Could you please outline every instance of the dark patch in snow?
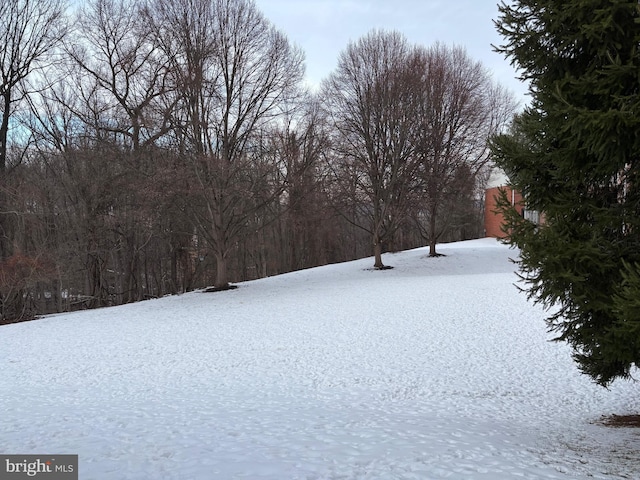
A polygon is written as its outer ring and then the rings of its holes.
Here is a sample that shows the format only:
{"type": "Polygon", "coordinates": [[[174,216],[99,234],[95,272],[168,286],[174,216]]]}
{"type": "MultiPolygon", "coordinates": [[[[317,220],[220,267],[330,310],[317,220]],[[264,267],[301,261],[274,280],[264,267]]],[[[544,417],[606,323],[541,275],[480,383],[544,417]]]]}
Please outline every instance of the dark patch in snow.
{"type": "Polygon", "coordinates": [[[236,285],[228,285],[224,287],[210,287],[203,290],[202,293],[212,293],[225,291],[237,289],[239,287],[236,285]]]}
{"type": "Polygon", "coordinates": [[[393,266],[387,266],[385,265],[381,267],[376,267],[364,269],[367,271],[377,271],[386,270],[390,270],[394,268],[393,266]]]}
{"type": "Polygon", "coordinates": [[[621,427],[625,427],[640,428],[640,415],[617,415],[613,414],[609,416],[603,416],[598,423],[599,423],[605,426],[618,428],[621,427]]]}

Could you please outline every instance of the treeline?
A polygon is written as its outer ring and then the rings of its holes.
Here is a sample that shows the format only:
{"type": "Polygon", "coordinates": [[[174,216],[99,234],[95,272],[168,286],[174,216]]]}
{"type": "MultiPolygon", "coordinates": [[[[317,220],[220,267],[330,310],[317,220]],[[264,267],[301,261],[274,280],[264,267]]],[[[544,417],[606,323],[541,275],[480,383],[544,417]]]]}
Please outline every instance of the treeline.
{"type": "Polygon", "coordinates": [[[345,47],[334,70],[315,93],[303,88],[304,54],[264,17],[251,0],[92,0],[71,13],[60,0],[5,0],[0,7],[0,320],[13,321],[43,313],[120,304],[214,285],[216,289],[229,289],[230,283],[375,254],[375,267],[382,268],[381,252],[430,244],[434,256],[436,242],[482,236],[482,186],[489,172],[487,139],[511,119],[514,100],[461,47],[411,45],[399,33],[375,31],[345,47]]]}

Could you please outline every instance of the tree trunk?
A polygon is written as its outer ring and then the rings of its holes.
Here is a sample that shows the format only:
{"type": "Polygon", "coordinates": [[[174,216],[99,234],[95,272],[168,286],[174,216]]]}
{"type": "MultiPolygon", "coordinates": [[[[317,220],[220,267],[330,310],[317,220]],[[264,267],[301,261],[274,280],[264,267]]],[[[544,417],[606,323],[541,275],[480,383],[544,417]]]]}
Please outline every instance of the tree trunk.
{"type": "Polygon", "coordinates": [[[225,254],[216,252],[215,256],[216,260],[216,279],[214,285],[215,289],[221,290],[228,289],[229,285],[227,269],[227,258],[225,254]]]}
{"type": "Polygon", "coordinates": [[[171,277],[171,293],[175,294],[178,293],[185,293],[180,289],[178,279],[178,251],[176,247],[172,245],[171,248],[170,279],[171,277]]]}
{"type": "Polygon", "coordinates": [[[2,120],[0,126],[0,260],[9,258],[12,254],[12,235],[10,223],[10,218],[7,212],[8,197],[5,192],[7,181],[7,157],[8,125],[11,103],[10,90],[3,95],[3,103],[2,120]]]}
{"type": "Polygon", "coordinates": [[[437,236],[436,233],[437,207],[431,206],[429,214],[429,229],[428,233],[429,243],[429,256],[432,257],[438,256],[436,249],[437,236]]]}
{"type": "Polygon", "coordinates": [[[375,256],[374,268],[379,269],[385,268],[383,263],[381,257],[382,253],[382,245],[381,245],[379,237],[376,235],[374,235],[373,243],[374,249],[374,258],[375,256]]]}
{"type": "Polygon", "coordinates": [[[436,240],[434,236],[430,236],[429,243],[429,256],[432,257],[438,256],[438,255],[436,251],[436,240]]]}

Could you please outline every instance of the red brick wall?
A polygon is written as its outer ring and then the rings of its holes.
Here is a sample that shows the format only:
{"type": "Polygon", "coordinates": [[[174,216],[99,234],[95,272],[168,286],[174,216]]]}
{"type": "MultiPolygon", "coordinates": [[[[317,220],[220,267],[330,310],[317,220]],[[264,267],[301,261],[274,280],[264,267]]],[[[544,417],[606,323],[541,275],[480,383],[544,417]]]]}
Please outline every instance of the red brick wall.
{"type": "Polygon", "coordinates": [[[506,186],[489,188],[485,192],[485,208],[484,212],[485,216],[485,237],[495,237],[500,238],[505,237],[505,233],[500,229],[504,222],[503,216],[499,213],[495,213],[496,207],[496,199],[500,194],[500,190],[505,190],[509,199],[519,213],[522,214],[524,208],[521,194],[506,186]]]}

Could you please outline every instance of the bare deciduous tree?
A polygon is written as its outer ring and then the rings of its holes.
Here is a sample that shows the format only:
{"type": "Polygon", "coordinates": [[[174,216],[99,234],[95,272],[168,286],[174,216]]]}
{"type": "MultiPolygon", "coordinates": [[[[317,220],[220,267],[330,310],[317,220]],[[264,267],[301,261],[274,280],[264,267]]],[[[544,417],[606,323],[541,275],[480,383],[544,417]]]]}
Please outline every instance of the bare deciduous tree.
{"type": "Polygon", "coordinates": [[[276,258],[279,271],[290,271],[326,263],[324,248],[326,241],[322,233],[326,226],[327,203],[323,193],[322,156],[328,145],[326,122],[317,98],[310,96],[301,105],[300,109],[267,134],[268,153],[274,156],[274,162],[280,165],[284,176],[285,186],[280,201],[274,202],[274,206],[265,221],[274,223],[271,250],[277,252],[276,258]]]}
{"type": "Polygon", "coordinates": [[[90,114],[83,119],[112,142],[116,158],[109,159],[114,165],[119,164],[119,173],[125,177],[112,212],[118,217],[114,230],[117,235],[117,253],[113,254],[118,273],[115,291],[125,302],[143,299],[142,278],[143,251],[153,235],[154,226],[149,207],[142,196],[150,193],[149,183],[157,170],[151,159],[154,145],[169,132],[176,101],[174,82],[169,73],[169,61],[159,47],[159,41],[152,29],[139,20],[139,8],[136,2],[129,0],[93,0],[82,7],[77,15],[76,34],[66,49],[80,75],[81,82],[78,88],[91,94],[84,96],[98,108],[81,110],[90,114]]]}
{"type": "Polygon", "coordinates": [[[151,30],[138,19],[139,9],[135,2],[128,0],[91,0],[77,14],[77,34],[67,47],[67,53],[81,70],[100,91],[113,122],[100,126],[122,137],[124,146],[136,152],[152,144],[169,130],[169,120],[173,110],[159,99],[173,88],[169,80],[168,61],[160,52],[157,39],[151,30]]]}
{"type": "Polygon", "coordinates": [[[407,203],[416,167],[414,142],[416,126],[415,111],[419,78],[414,67],[414,52],[403,36],[395,32],[373,31],[356,42],[350,44],[340,56],[337,68],[323,85],[323,95],[326,100],[328,110],[333,117],[337,135],[335,140],[336,156],[334,167],[335,177],[344,195],[356,210],[349,214],[342,209],[345,217],[371,234],[375,259],[374,268],[384,268],[381,256],[383,243],[389,240],[407,213],[407,203]]]}
{"type": "Polygon", "coordinates": [[[6,197],[4,193],[7,171],[7,153],[9,121],[15,105],[27,93],[21,84],[34,70],[38,68],[63,37],[66,30],[63,15],[64,5],[62,0],[5,0],[0,3],[0,147],[0,260],[11,255],[11,237],[8,218],[6,214],[6,197]]]}
{"type": "Polygon", "coordinates": [[[455,204],[456,198],[462,198],[474,190],[476,176],[489,160],[488,139],[507,123],[513,115],[514,103],[512,96],[501,87],[494,83],[481,63],[471,59],[463,48],[436,44],[430,48],[421,48],[418,55],[422,81],[420,104],[415,120],[419,128],[416,153],[420,163],[421,190],[419,197],[422,228],[429,243],[431,256],[437,256],[436,243],[448,226],[448,220],[455,218],[444,208],[455,204]]]}
{"type": "MultiPolygon", "coordinates": [[[[273,196],[258,199],[255,187],[265,179],[264,165],[255,169],[254,136],[267,122],[274,121],[285,102],[301,80],[303,71],[303,53],[291,45],[285,36],[274,28],[250,0],[211,0],[179,1],[157,0],[146,11],[165,43],[184,96],[183,105],[186,147],[197,188],[192,213],[198,232],[211,248],[216,259],[216,278],[214,284],[217,289],[229,288],[227,266],[228,258],[247,223],[248,218],[266,203],[274,200],[282,186],[272,188],[273,196]]],[[[272,181],[275,176],[266,174],[272,181]]]]}
{"type": "Polygon", "coordinates": [[[284,137],[280,136],[281,144],[287,158],[287,198],[286,227],[289,264],[288,269],[294,270],[306,268],[327,262],[326,246],[327,238],[323,233],[329,231],[327,202],[322,190],[324,178],[322,164],[322,156],[329,147],[324,117],[321,112],[317,101],[313,100],[299,125],[290,129],[284,137]]]}

